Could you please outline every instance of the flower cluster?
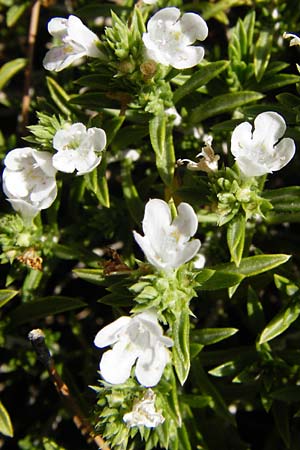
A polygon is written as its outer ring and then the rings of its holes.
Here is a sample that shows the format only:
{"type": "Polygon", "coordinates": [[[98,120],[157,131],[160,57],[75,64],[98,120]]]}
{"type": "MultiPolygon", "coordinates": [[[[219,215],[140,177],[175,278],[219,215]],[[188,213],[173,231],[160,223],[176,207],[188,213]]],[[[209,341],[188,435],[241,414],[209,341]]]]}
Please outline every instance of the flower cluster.
{"type": "Polygon", "coordinates": [[[91,128],[87,129],[82,123],[75,123],[71,125],[67,124],[65,128],[57,131],[53,139],[53,146],[57,153],[53,155],[49,152],[41,151],[28,147],[14,149],[9,152],[4,160],[5,168],[3,172],[3,190],[13,208],[20,213],[25,220],[30,220],[36,216],[41,210],[49,208],[56,198],[57,194],[56,174],[57,170],[62,172],[71,173],[77,170],[77,175],[82,175],[90,172],[100,164],[101,160],[101,151],[106,147],[106,135],[104,130],[99,128],[91,128]]]}

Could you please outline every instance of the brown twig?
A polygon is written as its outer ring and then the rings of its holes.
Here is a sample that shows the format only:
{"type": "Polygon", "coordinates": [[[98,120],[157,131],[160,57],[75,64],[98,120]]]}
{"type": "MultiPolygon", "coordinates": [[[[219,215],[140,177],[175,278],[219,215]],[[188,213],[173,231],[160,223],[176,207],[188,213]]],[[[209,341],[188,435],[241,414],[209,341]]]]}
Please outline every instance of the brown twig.
{"type": "Polygon", "coordinates": [[[29,119],[30,96],[30,92],[32,71],[34,52],[35,45],[41,5],[40,0],[36,0],[33,5],[31,10],[31,14],[29,30],[28,35],[27,63],[25,70],[25,74],[24,91],[22,102],[21,121],[20,127],[22,135],[26,130],[26,126],[28,125],[29,119]]]}
{"type": "Polygon", "coordinates": [[[88,442],[94,441],[94,442],[100,450],[110,450],[109,447],[100,435],[96,435],[92,427],[84,415],[76,401],[70,392],[68,387],[56,370],[54,362],[50,354],[48,347],[46,346],[44,333],[39,329],[33,329],[28,335],[28,337],[31,342],[40,362],[45,366],[48,371],[50,377],[58,392],[63,399],[66,405],[73,417],[73,421],[76,426],[87,439],[88,442]]]}

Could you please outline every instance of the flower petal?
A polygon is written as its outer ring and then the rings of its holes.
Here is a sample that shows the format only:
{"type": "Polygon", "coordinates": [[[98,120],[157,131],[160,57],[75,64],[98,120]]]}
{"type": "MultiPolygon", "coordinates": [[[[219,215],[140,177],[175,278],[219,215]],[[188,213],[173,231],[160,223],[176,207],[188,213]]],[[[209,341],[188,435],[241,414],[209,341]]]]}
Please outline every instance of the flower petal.
{"type": "Polygon", "coordinates": [[[147,202],[145,209],[145,212],[142,224],[143,229],[144,233],[148,238],[151,243],[159,242],[164,239],[164,230],[170,226],[171,222],[171,215],[169,207],[167,203],[162,200],[158,199],[152,199],[147,202]]]}
{"type": "Polygon", "coordinates": [[[100,371],[103,378],[108,382],[114,384],[120,384],[125,382],[130,376],[131,369],[138,355],[135,351],[130,351],[132,350],[127,348],[127,342],[119,342],[114,345],[113,349],[106,352],[103,355],[100,362],[100,371]]]}
{"type": "Polygon", "coordinates": [[[244,154],[244,152],[247,152],[247,147],[249,146],[249,142],[251,142],[253,138],[252,133],[252,125],[248,122],[244,122],[235,127],[233,131],[231,139],[231,152],[233,156],[237,157],[244,154]]]}
{"type": "Polygon", "coordinates": [[[25,220],[30,219],[34,217],[39,213],[40,209],[25,201],[20,199],[12,199],[8,198],[7,200],[10,202],[14,210],[20,213],[25,220]]]}
{"type": "Polygon", "coordinates": [[[273,111],[268,111],[260,114],[255,118],[254,122],[254,126],[253,139],[259,142],[267,140],[273,147],[277,143],[279,139],[283,136],[286,130],[286,125],[284,120],[282,116],[277,113],[273,111]]]}
{"type": "Polygon", "coordinates": [[[94,150],[98,152],[103,150],[105,148],[106,144],[106,134],[104,130],[100,128],[93,127],[88,129],[87,130],[87,137],[88,141],[93,149],[94,150]]]}
{"type": "Polygon", "coordinates": [[[178,205],[177,211],[178,209],[178,215],[174,220],[172,225],[178,229],[179,233],[183,235],[188,239],[195,234],[198,228],[198,219],[196,214],[193,209],[188,203],[183,202],[178,205]]]}
{"type": "Polygon", "coordinates": [[[79,59],[86,55],[84,51],[74,53],[65,51],[65,46],[60,46],[58,47],[54,47],[49,50],[46,54],[43,60],[43,65],[46,70],[59,72],[69,66],[74,62],[79,59]]]}
{"type": "Polygon", "coordinates": [[[207,38],[208,34],[208,28],[206,23],[202,17],[197,14],[193,13],[184,13],[180,21],[182,33],[188,39],[187,44],[191,44],[198,40],[202,41],[207,38]]]}
{"type": "Polygon", "coordinates": [[[181,49],[177,49],[169,55],[169,64],[173,67],[177,69],[185,69],[190,68],[200,63],[204,56],[204,51],[203,47],[199,46],[188,46],[181,49]]]}
{"type": "Polygon", "coordinates": [[[99,40],[96,34],[83,24],[81,20],[77,17],[71,14],[68,19],[68,34],[71,39],[75,42],[84,47],[86,51],[86,55],[92,57],[100,57],[102,54],[98,48],[97,49],[96,42],[99,40]]]}
{"type": "Polygon", "coordinates": [[[159,344],[157,344],[155,348],[149,348],[142,352],[137,361],[135,372],[138,382],[146,387],[151,387],[156,385],[160,380],[163,373],[164,369],[170,358],[168,350],[164,347],[159,344]]]}
{"type": "Polygon", "coordinates": [[[296,149],[294,140],[290,138],[284,138],[275,146],[276,152],[276,157],[272,165],[272,170],[275,171],[279,170],[288,164],[293,157],[296,149]]]}
{"type": "Polygon", "coordinates": [[[194,239],[189,242],[186,243],[177,251],[176,256],[172,262],[172,268],[176,268],[189,261],[196,255],[200,248],[201,244],[200,240],[196,239],[194,239]]]}
{"type": "Polygon", "coordinates": [[[52,163],[53,161],[53,166],[58,170],[67,173],[73,173],[75,169],[75,156],[76,150],[66,150],[58,152],[53,156],[52,163]]]}
{"type": "Polygon", "coordinates": [[[101,329],[97,334],[93,343],[98,347],[102,348],[115,343],[119,339],[119,335],[122,330],[128,326],[131,320],[130,316],[122,316],[110,324],[101,329]]]}

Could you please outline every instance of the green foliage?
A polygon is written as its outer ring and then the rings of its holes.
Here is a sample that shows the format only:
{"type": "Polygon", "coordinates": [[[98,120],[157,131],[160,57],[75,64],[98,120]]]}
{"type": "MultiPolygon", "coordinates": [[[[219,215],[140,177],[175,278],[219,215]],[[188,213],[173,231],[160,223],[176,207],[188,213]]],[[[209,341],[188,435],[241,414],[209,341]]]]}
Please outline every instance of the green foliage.
{"type": "MultiPolygon", "coordinates": [[[[4,351],[1,369],[0,431],[3,448],[58,450],[92,448],[93,432],[86,440],[74,426],[81,412],[112,449],[229,450],[297,450],[299,445],[300,377],[299,328],[299,224],[300,220],[299,153],[282,171],[257,177],[245,177],[230,153],[230,136],[237,124],[254,121],[256,114],[274,110],[283,116],[288,126],[284,137],[292,138],[300,149],[299,49],[281,37],[284,31],[297,31],[300,16],[298,1],[228,0],[189,2],[160,0],[154,5],[128,0],[112,3],[77,0],[73,2],[42,1],[33,60],[26,42],[32,16],[29,1],[0,0],[2,66],[0,70],[1,114],[0,150],[2,160],[11,149],[29,146],[54,154],[53,135],[67,124],[82,122],[87,128],[101,127],[108,140],[99,165],[83,177],[57,171],[58,196],[51,207],[41,211],[30,223],[14,212],[3,192],[0,222],[1,267],[0,312],[0,344],[4,351]],[[158,427],[128,426],[123,419],[144,397],[149,389],[136,381],[134,364],[128,381],[116,386],[96,377],[99,355],[92,342],[99,329],[122,316],[133,316],[151,308],[156,311],[163,334],[174,341],[168,350],[170,359],[158,384],[151,387],[155,395],[155,409],[165,420],[158,427]],[[186,202],[195,210],[199,223],[195,238],[200,239],[205,265],[200,268],[197,257],[174,270],[159,270],[148,262],[131,235],[134,229],[140,232],[146,202],[152,198],[163,199],[171,205],[172,218],[179,203],[186,202]],[[150,17],[164,7],[177,7],[182,12],[197,12],[208,22],[209,36],[202,44],[206,58],[194,67],[179,70],[150,59],[142,40],[150,17]],[[48,46],[47,21],[53,17],[68,17],[70,10],[98,35],[101,58],[84,58],[61,72],[48,74],[40,65],[48,46]],[[71,392],[71,403],[61,404],[49,375],[27,340],[28,331],[39,328],[45,330],[47,346],[54,358],[53,364],[71,392]],[[20,133],[24,119],[20,106],[27,81],[32,95],[26,136],[20,133]],[[203,171],[207,145],[212,149],[219,167],[203,171]],[[30,414],[24,414],[24,405],[30,405],[30,414]]],[[[170,239],[184,239],[190,236],[176,236],[176,229],[170,239]]]]}

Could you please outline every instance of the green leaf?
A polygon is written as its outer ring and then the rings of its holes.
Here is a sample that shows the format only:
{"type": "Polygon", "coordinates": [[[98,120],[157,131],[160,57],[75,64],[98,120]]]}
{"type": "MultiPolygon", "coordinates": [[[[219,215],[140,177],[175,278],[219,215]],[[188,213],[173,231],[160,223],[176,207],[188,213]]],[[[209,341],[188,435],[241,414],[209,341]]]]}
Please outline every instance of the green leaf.
{"type": "Polygon", "coordinates": [[[0,433],[1,433],[6,436],[11,437],[13,437],[14,433],[13,431],[13,427],[11,422],[10,417],[6,409],[0,400],[0,433]]]}
{"type": "Polygon", "coordinates": [[[44,450],[64,450],[66,449],[62,447],[57,444],[52,440],[51,440],[48,438],[43,438],[43,442],[44,450]]]}
{"type": "Polygon", "coordinates": [[[227,242],[231,257],[231,261],[233,261],[238,267],[241,261],[244,248],[245,239],[245,235],[246,221],[245,216],[241,214],[237,215],[229,222],[227,230],[227,242]]]}
{"type": "Polygon", "coordinates": [[[273,223],[280,223],[294,219],[293,221],[299,221],[300,217],[300,186],[290,186],[288,187],[264,191],[262,196],[266,199],[272,203],[273,209],[266,213],[266,221],[273,223]]]}
{"type": "Polygon", "coordinates": [[[237,372],[241,370],[242,366],[241,365],[241,360],[240,362],[238,358],[237,360],[228,361],[210,370],[209,371],[208,373],[216,377],[232,376],[236,374],[237,372]]]}
{"type": "Polygon", "coordinates": [[[192,408],[199,409],[203,408],[212,404],[212,397],[207,395],[198,395],[188,394],[184,394],[180,396],[181,403],[182,402],[187,404],[192,408]]]}
{"type": "Polygon", "coordinates": [[[80,278],[84,280],[92,283],[98,285],[106,285],[105,279],[106,279],[102,269],[83,268],[81,269],[74,269],[73,272],[76,275],[80,278]]]}
{"type": "Polygon", "coordinates": [[[81,300],[77,298],[60,296],[48,296],[50,297],[45,297],[38,300],[32,301],[29,303],[23,304],[16,308],[11,314],[11,320],[14,327],[31,321],[37,319],[45,317],[49,315],[59,314],[63,312],[85,307],[86,303],[81,300]]]}
{"type": "Polygon", "coordinates": [[[239,331],[235,328],[203,328],[205,329],[194,330],[191,332],[191,336],[192,340],[205,346],[214,344],[230,337],[239,331]]]}
{"type": "Polygon", "coordinates": [[[2,90],[12,77],[26,66],[26,59],[24,58],[19,58],[12,60],[3,65],[0,70],[0,90],[2,90]]]}
{"type": "Polygon", "coordinates": [[[68,116],[70,115],[71,111],[75,109],[70,106],[70,97],[62,87],[57,83],[55,79],[50,77],[46,77],[47,85],[51,97],[53,101],[62,113],[68,116]]]}
{"type": "Polygon", "coordinates": [[[256,334],[262,330],[265,325],[265,322],[263,308],[261,303],[256,293],[252,288],[250,285],[248,289],[247,302],[247,311],[250,325],[255,334],[256,334]]]}
{"type": "Polygon", "coordinates": [[[203,121],[204,119],[228,112],[233,110],[246,104],[260,100],[263,96],[260,92],[246,91],[242,91],[240,92],[236,92],[225,94],[220,95],[213,98],[203,103],[199,106],[195,108],[191,111],[190,118],[190,124],[193,125],[203,121]]]}
{"type": "Polygon", "coordinates": [[[5,289],[1,289],[0,292],[0,308],[10,301],[13,298],[20,292],[18,291],[5,289]]]}
{"type": "MultiPolygon", "coordinates": [[[[244,278],[243,274],[234,273],[229,271],[216,270],[214,274],[206,281],[201,283],[199,287],[196,287],[197,290],[216,290],[221,289],[228,288],[235,285],[240,283],[244,278]]],[[[197,281],[197,276],[196,279],[197,281]]]]}
{"type": "Polygon", "coordinates": [[[300,400],[300,386],[286,386],[282,388],[272,392],[270,394],[272,398],[283,401],[283,402],[288,403],[299,402],[300,400]]]}
{"type": "Polygon", "coordinates": [[[150,120],[149,126],[150,138],[152,146],[156,156],[156,163],[159,174],[164,183],[169,186],[172,183],[173,179],[175,164],[175,155],[173,143],[172,126],[168,125],[166,115],[159,115],[150,120]]]}
{"type": "Polygon", "coordinates": [[[265,76],[258,86],[254,85],[253,88],[256,89],[256,86],[262,92],[269,92],[267,91],[278,89],[284,86],[286,86],[292,84],[299,83],[300,79],[300,76],[291,74],[275,74],[277,75],[269,76],[265,75],[265,76]]]}
{"type": "Polygon", "coordinates": [[[272,50],[273,34],[269,31],[261,31],[258,39],[255,45],[254,54],[254,70],[255,76],[258,82],[262,79],[269,62],[272,50]]]}
{"type": "Polygon", "coordinates": [[[219,61],[206,64],[200,66],[198,71],[191,76],[183,85],[176,89],[173,95],[173,100],[175,104],[184,97],[189,94],[194,92],[198,88],[202,86],[207,84],[210,80],[214,78],[221,72],[227,68],[230,62],[223,60],[225,61],[219,61]]]}
{"type": "Polygon", "coordinates": [[[26,10],[30,4],[30,2],[26,2],[19,5],[14,5],[9,8],[6,14],[6,22],[8,27],[10,27],[14,26],[26,10]]]}
{"type": "Polygon", "coordinates": [[[84,175],[87,187],[90,191],[94,193],[100,204],[109,209],[110,205],[109,192],[108,185],[106,177],[106,162],[103,157],[103,159],[100,166],[99,166],[91,172],[84,175]]]}
{"type": "Polygon", "coordinates": [[[106,146],[108,147],[108,146],[115,138],[115,137],[120,129],[125,119],[125,115],[121,116],[119,116],[113,117],[103,123],[103,129],[105,130],[107,138],[107,142],[106,146]]]}
{"type": "Polygon", "coordinates": [[[274,400],[272,407],[272,411],[277,430],[278,430],[279,434],[283,440],[285,444],[286,448],[290,449],[290,444],[291,438],[289,422],[290,416],[290,412],[287,404],[283,402],[275,401],[274,400]]]}
{"type": "Polygon", "coordinates": [[[277,314],[269,323],[264,329],[261,334],[259,340],[259,344],[265,343],[273,339],[281,334],[288,329],[291,324],[297,319],[300,313],[300,309],[299,298],[297,297],[290,301],[289,305],[277,314]]]}
{"type": "Polygon", "coordinates": [[[131,170],[133,166],[131,161],[125,159],[122,164],[121,178],[123,193],[129,212],[136,224],[140,226],[141,221],[144,213],[144,206],[141,200],[137,190],[133,182],[131,174],[131,170]]]}
{"type": "Polygon", "coordinates": [[[288,261],[291,255],[281,254],[265,254],[263,255],[257,255],[245,258],[241,260],[239,267],[238,267],[233,263],[228,263],[222,264],[212,268],[212,269],[219,270],[226,273],[227,272],[243,275],[245,277],[249,277],[257,275],[273,269],[278,266],[288,261]]]}
{"type": "Polygon", "coordinates": [[[183,385],[189,373],[190,365],[189,337],[190,324],[189,309],[185,307],[178,315],[177,313],[175,320],[172,324],[172,336],[174,340],[174,344],[172,348],[173,362],[175,367],[176,373],[181,384],[183,385]]]}
{"type": "Polygon", "coordinates": [[[201,392],[206,395],[212,398],[212,402],[211,407],[215,412],[217,416],[221,417],[225,421],[235,425],[235,420],[233,416],[229,412],[228,408],[219,392],[216,387],[212,384],[207,375],[204,371],[198,360],[196,359],[193,364],[193,368],[196,382],[201,392]]]}

